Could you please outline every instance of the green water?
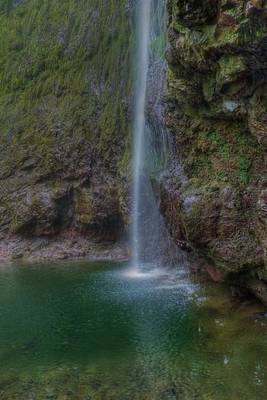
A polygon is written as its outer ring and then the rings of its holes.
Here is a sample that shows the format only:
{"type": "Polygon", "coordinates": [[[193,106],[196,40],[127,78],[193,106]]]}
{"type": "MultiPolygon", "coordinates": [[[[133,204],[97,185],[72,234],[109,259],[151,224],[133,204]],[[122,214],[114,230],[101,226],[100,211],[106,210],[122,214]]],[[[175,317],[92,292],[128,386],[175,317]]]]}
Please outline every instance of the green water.
{"type": "Polygon", "coordinates": [[[142,276],[128,273],[127,266],[120,264],[96,264],[80,263],[71,264],[28,266],[1,266],[0,271],[0,399],[32,400],[37,399],[117,400],[168,399],[191,400],[195,399],[216,400],[259,400],[267,398],[267,319],[259,313],[263,310],[257,305],[234,305],[226,290],[217,285],[192,283],[185,274],[166,273],[162,274],[155,273],[142,276]]]}

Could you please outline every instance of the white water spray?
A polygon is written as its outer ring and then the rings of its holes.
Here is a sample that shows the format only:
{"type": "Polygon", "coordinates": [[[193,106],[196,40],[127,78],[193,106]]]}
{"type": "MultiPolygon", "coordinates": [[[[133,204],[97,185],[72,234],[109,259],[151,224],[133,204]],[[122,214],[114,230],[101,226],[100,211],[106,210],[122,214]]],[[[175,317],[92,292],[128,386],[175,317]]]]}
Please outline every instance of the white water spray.
{"type": "Polygon", "coordinates": [[[147,87],[147,82],[149,63],[149,42],[151,7],[151,0],[141,0],[138,2],[137,31],[137,42],[136,63],[137,67],[136,76],[135,102],[134,123],[134,144],[133,165],[134,169],[133,174],[133,210],[132,215],[133,219],[132,228],[132,248],[133,254],[132,258],[133,266],[136,267],[139,261],[139,224],[140,202],[140,184],[142,164],[144,148],[145,116],[145,111],[147,87]]]}
{"type": "Polygon", "coordinates": [[[164,270],[163,266],[168,266],[177,261],[177,249],[169,235],[160,212],[157,195],[157,189],[163,172],[167,171],[169,164],[169,158],[172,150],[168,132],[165,126],[163,96],[165,92],[165,63],[164,54],[166,46],[166,0],[136,0],[137,13],[136,26],[136,55],[134,63],[136,75],[133,134],[134,145],[133,149],[132,226],[131,234],[132,256],[130,274],[136,277],[146,277],[150,273],[155,275],[164,270]]]}

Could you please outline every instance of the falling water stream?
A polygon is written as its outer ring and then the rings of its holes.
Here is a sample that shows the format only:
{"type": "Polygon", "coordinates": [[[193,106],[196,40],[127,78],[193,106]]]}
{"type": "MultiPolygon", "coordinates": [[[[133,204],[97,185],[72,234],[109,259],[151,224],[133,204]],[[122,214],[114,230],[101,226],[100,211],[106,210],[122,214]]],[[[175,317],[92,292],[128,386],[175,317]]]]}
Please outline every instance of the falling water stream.
{"type": "Polygon", "coordinates": [[[170,150],[168,132],[164,126],[162,100],[165,84],[165,72],[164,51],[166,44],[166,18],[165,1],[159,0],[146,0],[136,2],[136,46],[135,67],[135,94],[133,136],[134,143],[133,150],[133,195],[132,224],[132,267],[137,271],[148,269],[150,265],[161,264],[170,247],[170,241],[154,194],[151,181],[160,174],[166,165],[170,150]]]}
{"type": "Polygon", "coordinates": [[[132,239],[132,244],[133,254],[132,261],[134,266],[137,266],[139,262],[140,252],[140,244],[139,227],[140,221],[139,217],[140,211],[140,193],[141,173],[142,163],[144,155],[144,137],[146,121],[145,118],[145,111],[147,87],[147,81],[149,62],[149,40],[150,26],[151,0],[146,0],[138,3],[137,18],[137,50],[136,58],[137,64],[136,79],[135,102],[134,127],[134,155],[133,164],[134,168],[133,183],[133,216],[132,239]]]}

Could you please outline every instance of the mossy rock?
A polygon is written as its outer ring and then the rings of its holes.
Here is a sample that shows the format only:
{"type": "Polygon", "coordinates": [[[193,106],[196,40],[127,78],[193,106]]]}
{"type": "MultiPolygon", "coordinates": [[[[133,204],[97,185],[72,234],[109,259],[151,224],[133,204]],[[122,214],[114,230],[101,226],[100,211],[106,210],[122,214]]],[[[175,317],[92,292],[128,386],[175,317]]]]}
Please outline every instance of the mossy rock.
{"type": "MultiPolygon", "coordinates": [[[[33,235],[44,234],[62,230],[75,223],[82,228],[94,223],[94,212],[90,213],[90,195],[87,199],[84,187],[90,186],[91,193],[95,193],[109,175],[121,185],[120,193],[126,197],[125,182],[120,176],[129,172],[130,124],[129,104],[132,91],[131,56],[130,51],[132,40],[131,11],[126,0],[111,0],[107,2],[95,0],[40,0],[12,1],[0,1],[0,131],[0,178],[5,181],[6,190],[0,194],[0,213],[7,209],[8,221],[0,214],[2,222],[0,232],[29,232],[33,235]],[[42,201],[37,199],[30,205],[26,204],[27,193],[38,191],[39,184],[44,186],[51,194],[55,215],[48,208],[46,220],[42,201]],[[76,216],[73,215],[74,202],[72,196],[76,193],[76,216]]],[[[113,205],[101,198],[103,213],[110,216],[114,210],[113,205]]],[[[119,212],[116,208],[115,220],[119,212]]]]}
{"type": "Polygon", "coordinates": [[[216,78],[215,74],[208,74],[210,75],[206,76],[203,82],[203,93],[204,97],[207,102],[211,102],[213,99],[215,95],[216,91],[216,78]]]}
{"type": "Polygon", "coordinates": [[[176,18],[182,22],[185,26],[192,27],[201,25],[206,24],[210,24],[215,22],[218,16],[220,1],[218,0],[205,0],[201,1],[197,0],[178,0],[173,3],[173,9],[172,11],[176,18]]]}
{"type": "Polygon", "coordinates": [[[57,210],[56,204],[54,200],[53,195],[45,186],[37,186],[34,190],[30,189],[17,193],[15,198],[12,199],[13,203],[9,211],[11,214],[11,220],[10,229],[11,233],[17,233],[21,234],[41,236],[54,234],[56,230],[57,210]]]}
{"type": "Polygon", "coordinates": [[[252,135],[256,137],[260,145],[267,147],[267,87],[265,84],[264,86],[256,90],[253,96],[250,101],[249,110],[249,127],[252,135]]]}
{"type": "Polygon", "coordinates": [[[231,84],[239,79],[242,79],[243,75],[247,70],[244,60],[243,56],[225,55],[219,59],[218,64],[218,69],[216,77],[216,84],[218,91],[225,85],[231,84]]]}
{"type": "Polygon", "coordinates": [[[79,226],[81,226],[85,227],[95,222],[95,216],[93,204],[93,196],[90,190],[91,189],[83,188],[76,191],[74,197],[74,213],[76,221],[79,226]]]}

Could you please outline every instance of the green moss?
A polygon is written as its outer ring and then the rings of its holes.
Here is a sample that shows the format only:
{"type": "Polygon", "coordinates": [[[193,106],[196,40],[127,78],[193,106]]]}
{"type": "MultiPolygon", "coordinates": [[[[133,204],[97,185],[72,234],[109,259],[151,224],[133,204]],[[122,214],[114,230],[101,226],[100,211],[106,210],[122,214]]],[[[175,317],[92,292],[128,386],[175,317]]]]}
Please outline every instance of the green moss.
{"type": "Polygon", "coordinates": [[[238,28],[238,40],[239,44],[243,45],[247,43],[252,42],[258,41],[267,35],[267,27],[265,17],[264,19],[264,15],[262,18],[257,18],[252,20],[247,18],[243,20],[240,24],[238,28]]]}
{"type": "Polygon", "coordinates": [[[206,77],[206,78],[203,82],[203,92],[205,100],[208,102],[212,101],[214,95],[216,90],[216,78],[214,74],[211,75],[206,77]]]}
{"type": "Polygon", "coordinates": [[[218,63],[219,67],[216,78],[217,84],[220,88],[223,84],[227,84],[233,82],[239,77],[241,73],[246,71],[246,66],[245,66],[243,58],[239,56],[226,55],[220,58],[218,63]]]}
{"type": "Polygon", "coordinates": [[[238,155],[237,160],[237,175],[240,180],[243,184],[248,184],[250,180],[250,176],[249,173],[251,165],[251,164],[250,160],[246,157],[244,156],[238,155]]]}
{"type": "Polygon", "coordinates": [[[175,21],[173,24],[173,29],[180,33],[179,54],[189,65],[197,65],[202,63],[205,57],[205,52],[208,48],[214,41],[215,30],[216,26],[212,25],[198,27],[197,29],[191,30],[187,28],[179,22],[175,21]]]}
{"type": "Polygon", "coordinates": [[[221,135],[217,132],[211,132],[207,134],[208,141],[209,139],[215,146],[216,150],[217,150],[219,155],[222,159],[226,161],[229,159],[230,155],[230,149],[229,145],[221,135]]]}
{"type": "Polygon", "coordinates": [[[205,129],[200,129],[198,133],[193,134],[191,140],[191,145],[184,158],[184,162],[188,176],[195,177],[199,180],[201,186],[204,182],[212,182],[223,183],[227,182],[232,185],[243,186],[248,184],[252,178],[254,173],[252,167],[254,160],[261,157],[261,149],[253,137],[249,134],[244,126],[237,122],[235,124],[221,121],[214,123],[215,130],[208,129],[208,122],[203,122],[205,129]],[[229,136],[229,129],[231,129],[232,134],[229,136]]]}
{"type": "Polygon", "coordinates": [[[220,47],[226,45],[234,44],[238,43],[238,39],[239,37],[238,32],[238,28],[236,27],[225,27],[222,29],[218,31],[216,41],[214,44],[214,47],[220,47]]]}
{"type": "Polygon", "coordinates": [[[180,33],[187,34],[185,33],[189,32],[189,29],[182,24],[178,21],[174,20],[172,26],[172,28],[176,31],[180,33]]]}
{"type": "Polygon", "coordinates": [[[123,175],[128,173],[128,169],[131,161],[130,147],[129,144],[126,148],[125,152],[124,152],[123,156],[118,163],[118,168],[121,174],[123,175]]]}
{"type": "MultiPolygon", "coordinates": [[[[187,186],[181,185],[181,212],[184,219],[183,228],[188,239],[211,261],[222,266],[223,270],[253,268],[263,264],[263,257],[259,249],[265,250],[266,234],[262,216],[262,207],[264,207],[264,184],[263,179],[265,163],[266,127],[266,87],[261,82],[262,73],[265,69],[264,55],[267,30],[265,9],[250,10],[248,18],[243,1],[218,1],[220,10],[215,18],[209,22],[205,19],[207,15],[202,13],[204,2],[172,0],[169,6],[172,20],[170,25],[176,32],[171,35],[171,70],[168,74],[170,106],[168,112],[168,122],[176,140],[177,157],[184,167],[184,173],[188,180],[187,186]],[[188,196],[192,203],[189,208],[182,200],[188,196]],[[258,187],[258,192],[250,192],[253,186],[258,187]],[[180,12],[180,5],[184,6],[183,13],[180,12]],[[263,190],[261,196],[257,201],[257,195],[263,190]]],[[[173,220],[172,227],[181,222],[173,220]]]]}
{"type": "Polygon", "coordinates": [[[84,225],[88,225],[94,223],[95,217],[95,212],[94,208],[92,204],[92,196],[90,190],[86,189],[82,189],[84,190],[77,191],[75,192],[74,203],[76,219],[78,224],[84,225]]]}
{"type": "Polygon", "coordinates": [[[26,0],[11,8],[9,1],[1,2],[0,13],[0,122],[1,129],[0,143],[36,144],[47,161],[43,163],[49,169],[50,150],[60,138],[62,145],[69,138],[83,137],[90,141],[98,150],[104,158],[109,156],[110,142],[116,136],[117,141],[123,144],[128,134],[127,111],[120,101],[128,96],[131,88],[130,73],[130,53],[131,29],[129,21],[125,14],[125,0],[77,0],[26,0]]]}
{"type": "Polygon", "coordinates": [[[226,11],[225,12],[226,15],[229,15],[236,18],[237,22],[241,19],[243,18],[243,9],[242,5],[238,7],[235,6],[231,8],[226,11]]]}

